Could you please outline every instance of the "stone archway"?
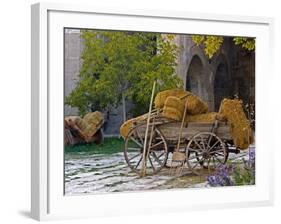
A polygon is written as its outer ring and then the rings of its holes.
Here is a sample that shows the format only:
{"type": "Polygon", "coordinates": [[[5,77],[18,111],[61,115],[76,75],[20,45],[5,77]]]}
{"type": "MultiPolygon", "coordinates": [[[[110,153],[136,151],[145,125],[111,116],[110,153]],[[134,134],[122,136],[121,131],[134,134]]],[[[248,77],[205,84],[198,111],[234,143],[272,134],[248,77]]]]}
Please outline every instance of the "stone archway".
{"type": "Polygon", "coordinates": [[[218,111],[220,106],[220,104],[224,97],[225,98],[229,98],[231,94],[230,78],[227,64],[222,62],[217,67],[215,75],[214,84],[214,101],[215,111],[218,111]]]}
{"type": "Polygon", "coordinates": [[[186,90],[191,92],[199,96],[204,99],[205,98],[205,94],[204,93],[206,90],[206,88],[204,88],[203,69],[203,64],[201,60],[198,55],[194,55],[192,59],[189,66],[187,73],[186,80],[186,90]]]}

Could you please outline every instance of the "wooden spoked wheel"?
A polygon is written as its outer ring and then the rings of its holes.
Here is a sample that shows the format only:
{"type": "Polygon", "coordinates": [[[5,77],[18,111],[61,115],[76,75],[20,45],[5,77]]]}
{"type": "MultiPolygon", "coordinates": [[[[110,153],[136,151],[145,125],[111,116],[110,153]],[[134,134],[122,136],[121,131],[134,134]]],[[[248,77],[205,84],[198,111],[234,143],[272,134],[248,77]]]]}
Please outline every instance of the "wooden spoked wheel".
{"type": "Polygon", "coordinates": [[[218,166],[226,162],[228,157],[228,153],[224,143],[217,135],[211,132],[201,132],[196,134],[191,138],[186,147],[187,164],[190,170],[194,173],[199,175],[203,172],[202,168],[208,169],[210,171],[216,170],[218,166]]]}
{"type": "Polygon", "coordinates": [[[168,155],[168,149],[166,141],[162,133],[155,126],[154,128],[150,126],[147,140],[146,153],[144,156],[144,135],[146,124],[142,124],[136,126],[130,130],[125,140],[124,155],[126,161],[129,167],[135,172],[140,175],[141,175],[143,160],[144,158],[145,160],[146,175],[151,175],[155,174],[161,170],[166,163],[168,155]]]}

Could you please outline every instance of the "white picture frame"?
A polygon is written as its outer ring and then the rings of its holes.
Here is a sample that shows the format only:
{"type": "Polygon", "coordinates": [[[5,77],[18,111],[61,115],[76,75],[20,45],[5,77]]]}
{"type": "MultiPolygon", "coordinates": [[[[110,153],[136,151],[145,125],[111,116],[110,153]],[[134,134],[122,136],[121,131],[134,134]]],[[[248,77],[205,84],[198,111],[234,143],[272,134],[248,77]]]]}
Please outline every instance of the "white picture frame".
{"type": "Polygon", "coordinates": [[[271,129],[272,118],[267,116],[266,109],[270,103],[268,99],[270,95],[271,78],[273,74],[269,58],[273,49],[273,19],[269,18],[223,15],[204,14],[200,13],[155,11],[112,9],[96,9],[95,7],[44,3],[32,4],[32,127],[32,164],[31,175],[32,179],[31,188],[31,211],[32,217],[38,220],[45,220],[67,218],[93,217],[119,215],[176,211],[184,211],[194,209],[201,209],[271,205],[273,201],[273,147],[270,133],[263,131],[271,129]],[[123,30],[151,31],[177,33],[189,33],[240,36],[256,36],[256,108],[257,112],[256,123],[256,142],[257,148],[256,167],[257,173],[255,186],[232,187],[205,189],[195,189],[164,191],[104,194],[98,195],[64,196],[63,183],[64,179],[63,171],[64,167],[63,160],[63,49],[63,27],[123,30]],[[135,206],[128,206],[133,199],[135,206]]]}

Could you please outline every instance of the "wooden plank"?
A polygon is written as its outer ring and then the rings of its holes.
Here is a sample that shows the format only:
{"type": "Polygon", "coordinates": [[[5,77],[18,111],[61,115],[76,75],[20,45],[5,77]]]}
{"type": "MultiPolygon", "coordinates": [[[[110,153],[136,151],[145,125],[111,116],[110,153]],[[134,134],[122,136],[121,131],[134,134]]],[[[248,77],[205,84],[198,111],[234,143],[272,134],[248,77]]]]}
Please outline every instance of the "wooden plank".
{"type": "MultiPolygon", "coordinates": [[[[166,140],[172,140],[176,141],[178,138],[178,129],[177,131],[173,130],[172,131],[168,129],[160,129],[160,130],[165,137],[166,140]]],[[[199,132],[198,131],[192,130],[183,130],[182,134],[182,138],[186,138],[188,139],[195,134],[199,132]]]]}
{"type": "MultiPolygon", "coordinates": [[[[189,122],[187,125],[187,127],[213,127],[214,123],[215,122],[189,122]]],[[[218,122],[218,126],[221,127],[225,126],[229,126],[227,123],[223,122],[218,122]]]]}
{"type": "MultiPolygon", "coordinates": [[[[198,124],[196,121],[196,125],[194,121],[194,124],[182,129],[182,137],[188,139],[189,139],[194,135],[200,132],[212,132],[222,139],[228,140],[232,139],[230,132],[230,126],[228,125],[222,124],[224,125],[220,126],[213,131],[213,126],[208,123],[209,124],[205,123],[198,124]]],[[[178,138],[179,126],[172,124],[168,123],[170,124],[159,125],[158,127],[159,129],[163,134],[167,140],[175,140],[178,138]]]]}
{"type": "MultiPolygon", "coordinates": [[[[185,128],[183,128],[183,132],[187,132],[191,130],[193,131],[195,131],[193,130],[202,132],[204,131],[211,132],[213,130],[213,126],[211,125],[202,125],[204,126],[198,125],[200,126],[189,126],[185,128]]],[[[159,125],[157,126],[161,131],[165,131],[178,132],[179,130],[179,126],[172,124],[168,123],[170,124],[159,125]]],[[[219,125],[216,129],[215,127],[215,132],[219,133],[226,132],[230,132],[230,126],[228,125],[224,125],[220,126],[219,125]]]]}
{"type": "MultiPolygon", "coordinates": [[[[230,125],[225,123],[226,122],[218,122],[218,127],[213,131],[213,123],[209,122],[190,122],[187,127],[183,128],[182,133],[182,137],[185,138],[189,139],[194,135],[200,132],[214,132],[217,136],[224,140],[231,140],[232,138],[230,132],[230,125]]],[[[170,140],[173,141],[177,139],[179,134],[180,122],[173,122],[166,123],[160,124],[158,124],[157,127],[162,133],[165,136],[166,140],[170,140]]],[[[139,133],[140,136],[144,138],[146,127],[141,125],[138,129],[139,133]]]]}

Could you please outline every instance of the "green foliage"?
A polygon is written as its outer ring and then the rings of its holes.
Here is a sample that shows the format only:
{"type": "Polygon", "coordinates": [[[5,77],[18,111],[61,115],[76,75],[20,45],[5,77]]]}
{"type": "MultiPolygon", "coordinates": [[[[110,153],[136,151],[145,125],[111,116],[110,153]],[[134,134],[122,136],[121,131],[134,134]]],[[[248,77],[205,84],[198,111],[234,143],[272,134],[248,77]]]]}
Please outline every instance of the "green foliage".
{"type": "Polygon", "coordinates": [[[242,47],[243,48],[249,51],[251,51],[255,50],[255,38],[238,37],[234,37],[233,40],[236,46],[237,45],[241,45],[242,47]]]}
{"type": "MultiPolygon", "coordinates": [[[[220,48],[223,43],[224,40],[222,36],[202,35],[192,35],[192,39],[194,43],[198,46],[201,45],[204,47],[204,51],[206,55],[210,60],[220,48]]],[[[234,37],[233,40],[235,44],[235,45],[239,45],[243,48],[249,51],[254,51],[255,49],[255,39],[253,38],[238,37],[234,37]]]]}
{"type": "Polygon", "coordinates": [[[253,171],[248,169],[244,169],[239,166],[237,166],[233,173],[233,178],[236,186],[237,185],[251,185],[255,184],[255,175],[253,171]]]}
{"type": "Polygon", "coordinates": [[[195,44],[196,42],[197,47],[198,46],[204,42],[205,38],[205,36],[203,35],[192,35],[192,39],[195,44]]]}
{"type": "Polygon", "coordinates": [[[223,42],[223,37],[219,36],[207,36],[205,42],[204,40],[205,50],[205,54],[209,57],[207,58],[212,58],[215,53],[219,50],[223,42]]]}
{"type": "Polygon", "coordinates": [[[219,36],[203,35],[192,35],[192,39],[196,44],[198,46],[202,44],[204,47],[204,51],[206,55],[209,59],[213,57],[215,53],[219,50],[223,42],[223,37],[219,36]]]}
{"type": "Polygon", "coordinates": [[[164,89],[177,87],[181,86],[181,81],[175,73],[176,59],[178,51],[177,47],[173,42],[174,35],[164,35],[154,33],[132,32],[92,31],[88,30],[81,33],[84,42],[84,49],[82,53],[82,58],[83,62],[76,88],[74,89],[66,100],[66,104],[78,108],[81,114],[85,113],[92,110],[103,110],[111,106],[119,105],[122,98],[123,93],[127,99],[131,99],[136,107],[142,109],[138,114],[145,112],[148,108],[153,82],[157,79],[157,86],[156,93],[164,89]]]}

